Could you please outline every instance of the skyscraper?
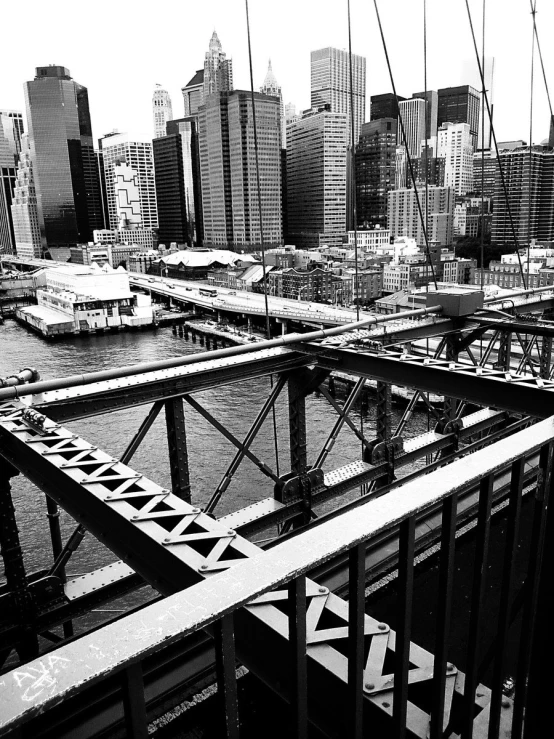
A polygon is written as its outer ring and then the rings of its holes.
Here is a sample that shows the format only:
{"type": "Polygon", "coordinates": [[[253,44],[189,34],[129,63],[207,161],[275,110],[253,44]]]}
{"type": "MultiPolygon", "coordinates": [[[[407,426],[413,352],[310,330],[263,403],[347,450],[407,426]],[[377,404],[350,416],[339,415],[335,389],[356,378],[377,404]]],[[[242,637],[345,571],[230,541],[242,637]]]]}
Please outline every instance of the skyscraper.
{"type": "MultiPolygon", "coordinates": [[[[262,242],[259,216],[251,93],[244,91],[214,93],[207,96],[199,112],[199,138],[204,236],[205,245],[243,248],[259,248],[262,242]]],[[[281,188],[281,159],[279,99],[256,93],[255,97],[264,245],[280,245],[282,240],[281,188]]]]}
{"type": "Polygon", "coordinates": [[[166,135],[166,122],[173,119],[171,99],[169,94],[160,84],[156,84],[152,99],[154,134],[154,138],[166,135]]]}
{"type": "Polygon", "coordinates": [[[397,118],[383,118],[362,125],[361,132],[355,154],[356,194],[358,226],[367,224],[370,228],[378,226],[386,229],[387,217],[387,192],[395,187],[395,158],[397,127],[397,118]]]}
{"type": "Polygon", "coordinates": [[[477,148],[480,116],[480,96],[477,90],[468,85],[455,87],[438,89],[438,109],[437,124],[439,127],[444,123],[448,122],[455,123],[468,123],[470,127],[470,133],[474,150],[477,148]]]}
{"type": "Polygon", "coordinates": [[[116,180],[115,166],[125,164],[136,172],[138,186],[142,223],[142,229],[156,229],[158,226],[152,143],[148,141],[138,141],[127,134],[114,132],[105,136],[99,140],[99,145],[102,152],[104,171],[104,183],[109,221],[105,226],[113,230],[119,228],[115,186],[116,180]]]}
{"type": "Polygon", "coordinates": [[[35,184],[33,173],[33,166],[29,144],[28,135],[24,133],[21,138],[21,151],[17,171],[17,176],[11,208],[17,256],[32,257],[42,257],[42,242],[39,223],[39,217],[35,184]]]}
{"type": "Polygon", "coordinates": [[[18,157],[21,150],[21,137],[24,132],[23,117],[22,113],[19,111],[5,109],[0,111],[0,126],[14,156],[18,157]]]}
{"type": "Polygon", "coordinates": [[[184,105],[184,116],[186,117],[197,114],[199,108],[203,101],[204,77],[204,69],[199,69],[187,84],[182,89],[184,105]]]}
{"type": "Polygon", "coordinates": [[[97,160],[94,151],[87,88],[73,81],[67,68],[52,65],[47,67],[37,67],[35,80],[25,83],[26,112],[29,129],[29,141],[37,199],[39,222],[43,247],[91,241],[93,230],[103,225],[97,160]]]}
{"type": "Polygon", "coordinates": [[[445,159],[445,185],[453,188],[457,195],[464,195],[473,189],[473,149],[469,123],[443,123],[439,129],[437,136],[437,157],[445,159]]]}
{"type": "Polygon", "coordinates": [[[191,79],[182,89],[184,104],[184,117],[196,115],[206,96],[215,92],[233,91],[233,81],[232,60],[226,58],[215,29],[209,43],[209,50],[206,52],[203,69],[198,70],[191,79]]]}
{"type": "Polygon", "coordinates": [[[422,141],[425,141],[425,115],[426,101],[419,98],[414,98],[399,102],[399,119],[402,118],[406,138],[406,142],[403,141],[400,120],[398,126],[398,145],[405,145],[410,156],[416,158],[420,156],[422,141]]]}
{"type": "Polygon", "coordinates": [[[412,96],[413,99],[419,98],[427,101],[426,120],[426,139],[429,139],[437,135],[438,107],[438,93],[434,91],[413,93],[412,96]]]}
{"type": "Polygon", "coordinates": [[[0,253],[14,253],[15,249],[15,242],[11,209],[11,205],[14,191],[16,174],[15,165],[16,160],[11,143],[5,135],[3,127],[0,125],[0,253]]]}
{"type": "Polygon", "coordinates": [[[336,113],[323,109],[305,111],[300,119],[289,124],[287,128],[287,181],[289,238],[298,248],[315,247],[322,245],[339,246],[346,232],[346,162],[347,118],[346,113],[336,113]]]}
{"type": "MultiPolygon", "coordinates": [[[[351,146],[350,95],[349,57],[346,51],[329,47],[311,52],[311,105],[312,109],[318,109],[328,104],[332,113],[346,114],[348,127],[347,144],[351,146]]],[[[361,126],[365,120],[366,76],[366,58],[352,53],[352,87],[354,130],[354,143],[358,142],[361,126]]]]}
{"type": "Polygon", "coordinates": [[[167,135],[153,141],[153,148],[159,227],[159,242],[167,244],[174,242],[191,246],[202,242],[202,215],[200,185],[200,172],[198,138],[198,121],[196,115],[172,121],[167,124],[167,135]]]}
{"type": "Polygon", "coordinates": [[[268,69],[264,82],[260,89],[261,94],[278,97],[280,102],[280,120],[281,142],[281,148],[286,148],[286,126],[284,106],[283,102],[282,91],[272,70],[271,60],[269,60],[268,69]]]}
{"type": "Polygon", "coordinates": [[[214,92],[229,91],[233,90],[233,83],[232,60],[226,58],[226,54],[222,50],[222,45],[214,29],[209,45],[209,49],[205,56],[203,85],[204,87],[203,92],[204,98],[214,92]]]}
{"type": "MultiPolygon", "coordinates": [[[[531,152],[527,146],[499,152],[499,156],[502,166],[511,214],[520,248],[526,246],[531,239],[554,241],[554,151],[541,146],[533,146],[531,152]]],[[[514,240],[508,207],[501,181],[499,167],[496,171],[495,191],[491,238],[493,242],[503,245],[514,245],[514,240]]]]}
{"type": "Polygon", "coordinates": [[[406,99],[400,96],[396,99],[393,93],[388,93],[384,94],[374,95],[370,97],[370,121],[378,120],[384,118],[398,118],[399,112],[398,103],[403,101],[406,99]]]}

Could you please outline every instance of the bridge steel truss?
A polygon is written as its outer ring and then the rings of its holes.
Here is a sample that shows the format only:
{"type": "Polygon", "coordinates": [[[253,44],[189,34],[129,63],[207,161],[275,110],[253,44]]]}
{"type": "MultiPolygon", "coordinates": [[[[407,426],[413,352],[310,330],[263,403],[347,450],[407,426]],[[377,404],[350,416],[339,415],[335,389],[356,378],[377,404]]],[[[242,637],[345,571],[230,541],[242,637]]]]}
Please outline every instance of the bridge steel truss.
{"type": "MultiPolygon", "coordinates": [[[[71,546],[55,548],[56,563],[51,574],[33,584],[25,578],[9,490],[9,477],[21,471],[47,494],[53,521],[58,503],[80,523],[75,536],[87,529],[121,558],[104,593],[95,595],[98,572],[81,588],[74,613],[81,612],[98,598],[118,595],[146,581],[164,595],[191,588],[222,570],[230,572],[244,560],[269,555],[241,536],[289,521],[296,525],[309,523],[314,505],[369,481],[393,491],[394,468],[429,453],[464,453],[459,446],[492,431],[499,435],[513,413],[543,418],[552,415],[549,344],[543,341],[538,362],[531,357],[539,351],[538,343],[519,338],[525,375],[518,375],[504,349],[504,369],[488,367],[499,333],[509,329],[498,326],[476,362],[468,338],[482,340],[484,328],[471,323],[456,339],[456,357],[443,341],[433,357],[387,350],[368,350],[358,332],[353,341],[296,342],[291,348],[265,349],[247,356],[212,360],[209,354],[193,368],[176,368],[68,389],[31,394],[2,402],[0,428],[0,454],[4,460],[0,475],[0,504],[6,514],[2,542],[11,607],[18,617],[17,648],[23,663],[37,654],[37,592],[50,589],[66,620],[73,614],[60,583],[71,546]],[[216,521],[192,505],[186,451],[185,420],[181,397],[238,448],[231,475],[246,456],[275,482],[275,496],[216,521]],[[269,373],[281,375],[244,443],[236,439],[191,396],[194,391],[269,373]],[[311,468],[307,461],[305,397],[319,386],[338,412],[338,419],[317,459],[322,464],[343,425],[353,428],[364,450],[363,459],[325,475],[318,464],[311,468]],[[152,402],[153,406],[119,462],[76,436],[56,423],[152,402]],[[432,391],[460,401],[458,406],[447,400],[438,429],[412,441],[391,432],[390,417],[390,383],[415,387],[422,397],[432,391]],[[291,472],[279,477],[249,450],[251,442],[288,379],[291,472]],[[164,490],[126,466],[163,406],[166,412],[172,491],[164,490]],[[367,439],[348,416],[364,386],[366,376],[378,380],[378,426],[376,439],[367,439]],[[342,409],[321,383],[330,373],[339,371],[359,377],[342,409]],[[462,415],[468,403],[491,406],[497,409],[462,415]],[[470,364],[456,359],[466,350],[470,364]]],[[[392,718],[400,737],[406,728],[417,736],[425,736],[430,724],[433,736],[471,735],[468,716],[475,712],[474,736],[487,735],[491,692],[477,684],[478,662],[469,660],[469,686],[460,672],[438,674],[433,656],[410,643],[408,623],[411,604],[400,603],[405,619],[399,651],[394,633],[356,608],[356,619],[349,617],[348,605],[320,585],[301,579],[276,597],[264,595],[263,606],[238,610],[234,616],[238,658],[270,685],[297,685],[298,690],[280,690],[296,707],[299,736],[307,719],[301,676],[309,669],[309,684],[320,683],[337,698],[345,689],[354,712],[345,714],[345,722],[355,718],[351,735],[359,737],[361,714],[378,709],[377,716],[392,718]],[[281,654],[289,634],[279,601],[294,601],[299,618],[296,628],[291,622],[292,662],[296,662],[296,681],[287,681],[290,665],[274,660],[270,671],[249,642],[269,644],[276,655],[281,654]],[[438,719],[408,700],[407,685],[422,681],[434,686],[436,698],[442,689],[448,708],[456,704],[454,724],[438,719]],[[365,660],[364,693],[360,688],[360,651],[353,650],[342,673],[342,649],[335,650],[332,639],[344,639],[347,632],[371,643],[365,660]],[[398,667],[394,680],[379,682],[387,649],[398,667]],[[320,623],[343,621],[345,625],[323,629],[314,641],[309,640],[320,623]],[[386,645],[377,646],[383,634],[389,634],[386,645]],[[308,668],[302,666],[303,655],[308,655],[308,668]]],[[[410,589],[416,514],[400,526],[398,552],[401,580],[410,589]]],[[[217,668],[222,688],[229,685],[230,621],[226,616],[212,634],[222,650],[217,668]]],[[[486,492],[481,484],[478,500],[481,545],[485,557],[495,476],[491,472],[486,492]]],[[[364,551],[360,544],[350,556],[349,575],[355,598],[360,602],[364,551]]],[[[490,725],[502,733],[511,721],[512,703],[499,696],[497,685],[494,701],[508,705],[490,725]]],[[[310,712],[310,719],[331,736],[337,732],[323,705],[310,712]]],[[[524,475],[512,472],[511,497],[518,518],[524,475]]],[[[543,446],[538,484],[544,498],[551,461],[543,446]]],[[[444,542],[444,531],[451,531],[456,515],[456,505],[443,517],[443,546],[452,549],[453,541],[444,542]]],[[[474,637],[478,631],[484,584],[480,584],[473,597],[478,614],[472,623],[474,637]]],[[[128,674],[127,687],[137,697],[142,679],[134,667],[128,674]]],[[[529,335],[549,338],[544,326],[523,325],[529,335]]],[[[227,717],[230,736],[236,723],[231,689],[227,717]]],[[[383,344],[399,340],[397,334],[382,335],[383,344]]],[[[223,495],[229,474],[215,492],[223,495]]],[[[513,584],[510,579],[508,601],[513,602],[513,584]]],[[[523,720],[516,710],[515,725],[523,720]]]]}

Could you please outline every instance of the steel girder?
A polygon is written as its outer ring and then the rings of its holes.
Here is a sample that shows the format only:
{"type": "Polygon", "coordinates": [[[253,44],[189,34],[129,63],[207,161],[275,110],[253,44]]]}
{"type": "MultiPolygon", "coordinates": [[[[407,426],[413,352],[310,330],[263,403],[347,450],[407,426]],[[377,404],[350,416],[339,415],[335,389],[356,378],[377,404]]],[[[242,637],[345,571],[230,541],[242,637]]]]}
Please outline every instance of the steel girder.
{"type": "MultiPolygon", "coordinates": [[[[9,403],[0,419],[0,455],[94,533],[97,538],[128,563],[162,594],[174,593],[245,560],[263,558],[264,552],[223,525],[67,430],[35,412],[29,414],[20,403],[9,403]]],[[[344,718],[342,711],[348,686],[348,661],[338,648],[347,633],[349,604],[310,580],[306,580],[307,618],[306,650],[310,686],[317,689],[317,703],[313,703],[310,718],[330,736],[341,735],[344,718]],[[324,623],[330,620],[340,624],[330,630],[324,623]]],[[[288,680],[290,674],[288,617],[278,608],[287,597],[287,590],[265,594],[235,614],[235,629],[238,658],[254,673],[287,699],[291,697],[288,680]]],[[[385,660],[397,650],[395,634],[385,625],[364,614],[362,629],[371,640],[364,670],[364,706],[379,723],[390,721],[390,699],[383,702],[383,696],[392,696],[385,660]]],[[[411,665],[410,682],[429,681],[433,673],[433,655],[414,644],[408,644],[411,665]]],[[[427,736],[430,714],[412,700],[408,700],[407,729],[421,739],[427,736]]],[[[453,693],[463,692],[463,676],[452,668],[449,672],[450,688],[447,692],[447,715],[453,693]]],[[[491,692],[482,686],[476,696],[476,714],[486,708],[491,692]]]]}
{"type": "Polygon", "coordinates": [[[493,370],[483,367],[395,352],[378,354],[361,352],[346,348],[337,348],[324,345],[311,344],[302,346],[302,350],[311,355],[318,366],[328,369],[376,379],[394,384],[452,397],[488,407],[494,407],[545,419],[554,413],[554,382],[535,377],[522,376],[512,372],[493,370]]]}
{"type": "Polygon", "coordinates": [[[212,388],[246,379],[251,380],[255,378],[305,367],[311,363],[310,358],[286,348],[277,347],[253,353],[212,360],[206,355],[206,361],[174,368],[129,376],[122,378],[28,396],[23,401],[38,409],[43,409],[52,420],[63,421],[76,420],[162,400],[212,388]]]}

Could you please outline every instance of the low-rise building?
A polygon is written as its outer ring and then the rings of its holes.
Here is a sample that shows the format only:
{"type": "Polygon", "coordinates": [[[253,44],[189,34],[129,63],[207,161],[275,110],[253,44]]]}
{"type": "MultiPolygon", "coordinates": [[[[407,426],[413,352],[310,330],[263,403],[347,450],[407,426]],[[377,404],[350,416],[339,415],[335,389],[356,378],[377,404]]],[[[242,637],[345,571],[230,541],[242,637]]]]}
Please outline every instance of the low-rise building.
{"type": "Polygon", "coordinates": [[[294,268],[289,268],[281,270],[274,270],[268,274],[269,294],[281,297],[313,302],[326,302],[332,300],[333,292],[332,285],[334,274],[317,266],[316,268],[303,270],[294,268]]]}
{"type": "Polygon", "coordinates": [[[391,233],[389,229],[376,228],[368,230],[364,229],[358,229],[355,236],[355,231],[348,231],[348,245],[352,250],[357,242],[358,248],[368,251],[373,251],[381,247],[386,247],[390,245],[391,237],[391,233]]]}
{"type": "Polygon", "coordinates": [[[90,333],[125,327],[139,327],[153,323],[153,314],[150,296],[140,293],[132,293],[129,284],[129,277],[125,270],[113,270],[108,267],[101,268],[96,265],[90,267],[76,267],[62,266],[44,271],[44,285],[36,289],[37,305],[18,309],[15,314],[21,321],[40,332],[43,336],[50,337],[62,334],[90,333]]]}

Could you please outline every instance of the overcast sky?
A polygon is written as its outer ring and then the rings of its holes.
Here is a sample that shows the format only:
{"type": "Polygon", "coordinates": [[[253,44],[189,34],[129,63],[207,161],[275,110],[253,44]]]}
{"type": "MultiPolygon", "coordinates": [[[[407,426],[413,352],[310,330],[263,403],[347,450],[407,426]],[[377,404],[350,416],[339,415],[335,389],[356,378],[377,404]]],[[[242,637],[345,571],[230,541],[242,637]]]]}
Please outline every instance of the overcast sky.
{"type": "MultiPolygon", "coordinates": [[[[88,87],[94,137],[116,129],[152,136],[151,98],[155,82],[164,85],[172,97],[174,117],[183,116],[181,88],[202,65],[211,35],[215,28],[227,55],[233,59],[234,89],[250,89],[244,0],[95,0],[91,2],[30,0],[2,4],[2,46],[4,63],[0,83],[0,108],[24,109],[23,82],[34,78],[34,67],[52,64],[67,66],[74,80],[88,87]]],[[[255,89],[262,84],[270,57],[286,103],[293,102],[299,111],[310,106],[310,51],[327,46],[347,49],[347,0],[249,0],[255,89]]],[[[494,96],[497,139],[529,139],[529,114],[532,26],[529,0],[486,0],[486,55],[495,58],[494,96]]],[[[478,87],[478,78],[464,0],[427,0],[428,90],[468,83],[478,87]]],[[[423,0],[378,0],[398,95],[408,96],[424,88],[423,43],[423,0]]],[[[351,0],[352,51],[367,57],[367,120],[369,116],[369,95],[392,91],[389,79],[372,0],[351,0]]],[[[554,97],[554,1],[537,0],[537,23],[547,76],[554,97]]],[[[533,117],[533,142],[538,143],[548,135],[549,109],[539,61],[536,54],[533,117]]],[[[480,49],[482,0],[469,0],[480,49]]]]}

